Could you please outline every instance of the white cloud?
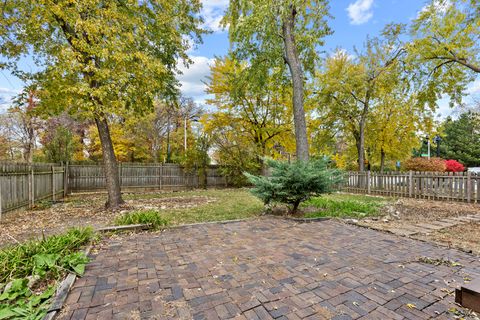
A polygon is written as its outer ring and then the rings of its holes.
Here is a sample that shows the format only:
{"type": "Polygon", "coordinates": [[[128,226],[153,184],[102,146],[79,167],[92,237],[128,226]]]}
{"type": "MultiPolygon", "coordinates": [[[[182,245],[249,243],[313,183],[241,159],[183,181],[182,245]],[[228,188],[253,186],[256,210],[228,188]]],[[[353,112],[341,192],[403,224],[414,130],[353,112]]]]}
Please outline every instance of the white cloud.
{"type": "Polygon", "coordinates": [[[417,18],[421,13],[429,11],[432,9],[436,12],[439,13],[445,13],[446,11],[452,4],[450,0],[433,0],[433,1],[423,6],[419,11],[417,15],[417,18]]]}
{"type": "Polygon", "coordinates": [[[228,6],[229,0],[202,0],[203,9],[202,10],[202,15],[205,21],[203,27],[208,29],[214,32],[222,32],[224,31],[220,24],[223,17],[224,13],[228,6]]]}
{"type": "Polygon", "coordinates": [[[373,17],[373,13],[372,8],[374,0],[357,0],[356,2],[350,3],[346,10],[350,19],[350,23],[354,25],[358,25],[363,24],[369,21],[373,17]]]}
{"type": "Polygon", "coordinates": [[[350,54],[347,50],[343,48],[339,48],[334,52],[333,57],[338,58],[342,58],[340,57],[346,56],[347,60],[351,61],[354,60],[355,60],[356,56],[352,54],[350,54]]]}
{"type": "Polygon", "coordinates": [[[206,95],[205,93],[206,85],[203,83],[207,81],[207,78],[210,74],[210,66],[214,63],[214,59],[209,58],[202,56],[192,56],[190,57],[193,62],[188,68],[181,64],[179,68],[182,74],[178,75],[177,78],[181,84],[180,90],[184,96],[193,98],[199,101],[204,99],[206,95]]]}
{"type": "Polygon", "coordinates": [[[0,87],[0,113],[5,112],[11,104],[12,99],[15,95],[19,94],[20,90],[16,90],[3,87],[0,87]]]}
{"type": "Polygon", "coordinates": [[[450,105],[450,99],[446,96],[442,96],[442,98],[441,99],[437,101],[438,109],[436,110],[437,114],[437,118],[441,119],[445,119],[446,117],[451,116],[454,110],[450,105]]]}
{"type": "Polygon", "coordinates": [[[466,92],[467,94],[472,95],[476,94],[480,94],[480,78],[477,78],[476,80],[469,85],[468,86],[466,92]]]}

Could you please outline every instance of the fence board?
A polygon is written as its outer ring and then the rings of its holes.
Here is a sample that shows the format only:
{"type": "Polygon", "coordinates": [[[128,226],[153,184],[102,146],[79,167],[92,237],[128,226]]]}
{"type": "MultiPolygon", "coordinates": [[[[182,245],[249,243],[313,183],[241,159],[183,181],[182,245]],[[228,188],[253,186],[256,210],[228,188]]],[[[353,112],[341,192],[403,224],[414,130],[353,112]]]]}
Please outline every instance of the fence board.
{"type": "Polygon", "coordinates": [[[445,200],[475,203],[480,203],[480,175],[472,173],[447,173],[425,172],[401,172],[373,173],[369,176],[367,172],[347,172],[345,183],[341,186],[341,190],[356,193],[373,194],[386,196],[405,197],[436,200],[445,200]]]}

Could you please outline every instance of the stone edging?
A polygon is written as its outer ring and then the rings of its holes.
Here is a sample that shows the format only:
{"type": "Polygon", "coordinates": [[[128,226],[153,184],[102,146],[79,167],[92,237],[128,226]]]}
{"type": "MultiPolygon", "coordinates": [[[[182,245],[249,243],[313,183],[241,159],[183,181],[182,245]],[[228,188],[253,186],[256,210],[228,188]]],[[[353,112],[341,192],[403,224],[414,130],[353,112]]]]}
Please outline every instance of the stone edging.
{"type": "Polygon", "coordinates": [[[298,218],[287,216],[280,216],[268,214],[264,216],[266,217],[284,220],[297,222],[300,223],[309,223],[314,222],[325,221],[333,219],[334,218],[328,217],[306,218],[298,218]]]}
{"type": "Polygon", "coordinates": [[[107,232],[126,231],[145,230],[151,229],[152,225],[150,224],[133,224],[131,225],[112,226],[99,228],[94,231],[99,232],[107,232]]]}
{"type": "MultiPolygon", "coordinates": [[[[70,290],[74,283],[77,277],[77,275],[73,273],[69,273],[66,278],[62,281],[56,291],[56,293],[52,303],[49,308],[46,315],[44,316],[43,320],[51,320],[55,318],[60,310],[61,310],[70,290]]],[[[92,245],[89,245],[84,252],[87,257],[92,249],[92,245]]]]}
{"type": "Polygon", "coordinates": [[[246,218],[242,219],[227,220],[217,221],[212,221],[196,223],[186,224],[176,225],[170,226],[166,226],[161,229],[165,230],[172,229],[177,229],[189,227],[206,225],[221,224],[228,224],[232,223],[248,221],[249,220],[254,220],[251,218],[246,218]]]}

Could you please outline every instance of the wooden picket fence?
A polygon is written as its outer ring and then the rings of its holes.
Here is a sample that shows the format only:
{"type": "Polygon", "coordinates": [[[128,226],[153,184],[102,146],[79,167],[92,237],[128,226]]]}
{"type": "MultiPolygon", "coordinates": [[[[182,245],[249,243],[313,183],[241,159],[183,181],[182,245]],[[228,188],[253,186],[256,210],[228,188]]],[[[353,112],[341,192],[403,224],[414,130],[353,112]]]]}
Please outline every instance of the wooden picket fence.
{"type": "MultiPolygon", "coordinates": [[[[23,207],[28,207],[32,208],[41,201],[56,201],[70,193],[78,192],[99,191],[106,189],[105,177],[102,165],[69,165],[38,163],[31,164],[17,163],[0,163],[0,218],[3,213],[23,207]]],[[[119,163],[120,182],[123,191],[134,190],[171,190],[203,187],[203,180],[199,175],[199,169],[188,169],[176,164],[155,164],[119,163]]],[[[220,166],[208,166],[207,171],[207,187],[225,187],[227,183],[226,178],[222,175],[220,166]]]]}
{"type": "Polygon", "coordinates": [[[472,203],[480,203],[480,175],[469,172],[464,173],[416,172],[410,171],[408,172],[389,172],[385,173],[371,172],[348,172],[344,183],[340,188],[344,191],[355,193],[369,194],[386,196],[415,198],[437,200],[443,200],[467,202],[472,203]]]}

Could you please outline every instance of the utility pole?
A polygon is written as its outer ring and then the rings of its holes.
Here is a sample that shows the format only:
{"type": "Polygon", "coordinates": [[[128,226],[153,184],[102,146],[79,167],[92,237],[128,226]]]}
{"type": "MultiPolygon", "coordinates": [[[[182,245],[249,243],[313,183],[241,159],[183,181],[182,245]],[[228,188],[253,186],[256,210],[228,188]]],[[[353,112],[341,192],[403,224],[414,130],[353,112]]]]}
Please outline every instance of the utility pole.
{"type": "Polygon", "coordinates": [[[184,121],[184,144],[185,154],[187,151],[187,117],[185,114],[184,121]]]}

